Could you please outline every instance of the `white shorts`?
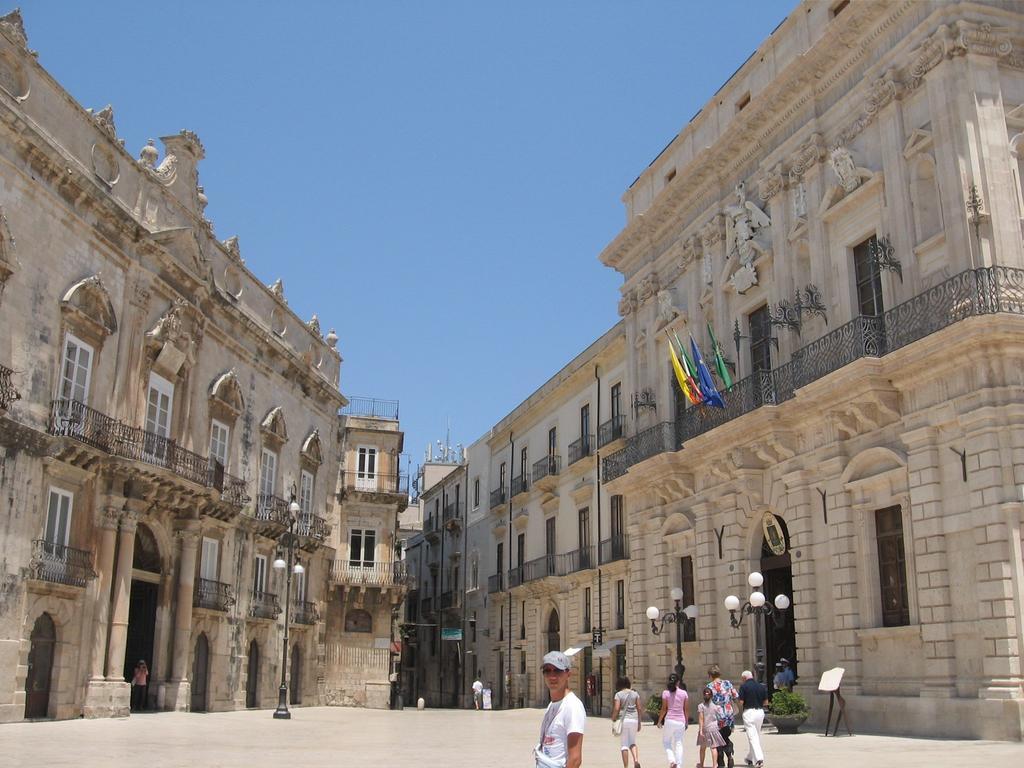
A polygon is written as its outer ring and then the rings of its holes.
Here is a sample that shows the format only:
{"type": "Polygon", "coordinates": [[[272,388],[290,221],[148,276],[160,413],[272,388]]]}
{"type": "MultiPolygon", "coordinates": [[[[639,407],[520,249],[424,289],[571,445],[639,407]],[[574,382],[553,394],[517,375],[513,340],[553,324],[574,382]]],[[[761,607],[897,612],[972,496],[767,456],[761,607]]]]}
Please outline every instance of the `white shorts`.
{"type": "Polygon", "coordinates": [[[632,746],[637,745],[637,733],[639,725],[638,720],[630,719],[623,719],[620,740],[622,751],[626,751],[632,746]]]}

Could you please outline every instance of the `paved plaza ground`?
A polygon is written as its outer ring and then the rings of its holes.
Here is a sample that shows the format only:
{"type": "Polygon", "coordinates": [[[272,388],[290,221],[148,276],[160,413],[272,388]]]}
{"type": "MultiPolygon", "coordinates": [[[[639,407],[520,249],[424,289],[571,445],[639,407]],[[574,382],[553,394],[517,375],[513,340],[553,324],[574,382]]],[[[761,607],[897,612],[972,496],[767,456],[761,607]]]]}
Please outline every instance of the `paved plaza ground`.
{"type": "MultiPolygon", "coordinates": [[[[406,709],[400,712],[321,707],[295,709],[291,721],[274,721],[269,710],[206,714],[165,713],[133,716],[127,719],[0,724],[0,766],[115,766],[119,768],[294,766],[298,768],[362,768],[427,766],[441,768],[533,768],[530,749],[538,734],[542,710],[487,712],[406,709]]],[[[816,732],[790,736],[768,734],[764,737],[767,768],[795,768],[827,766],[856,766],[860,768],[941,768],[973,765],[994,768],[1024,767],[1024,745],[1013,743],[908,739],[862,735],[829,739],[816,732]]],[[[584,745],[584,765],[588,768],[621,768],[621,760],[607,718],[590,718],[584,745]]],[[[639,736],[643,768],[666,768],[659,730],[644,725],[639,736]]],[[[691,726],[687,738],[685,768],[696,764],[695,731],[691,726]]],[[[740,733],[736,739],[738,757],[745,755],[746,738],[740,733]]]]}

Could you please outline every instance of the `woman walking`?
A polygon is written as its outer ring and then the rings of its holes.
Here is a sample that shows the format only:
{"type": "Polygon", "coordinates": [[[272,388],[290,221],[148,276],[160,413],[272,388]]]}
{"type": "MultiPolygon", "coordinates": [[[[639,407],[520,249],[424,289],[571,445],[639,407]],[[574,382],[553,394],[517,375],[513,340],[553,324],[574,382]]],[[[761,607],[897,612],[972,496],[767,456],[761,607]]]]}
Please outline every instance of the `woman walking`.
{"type": "Polygon", "coordinates": [[[632,755],[634,768],[640,768],[637,741],[637,734],[641,726],[638,710],[639,694],[631,688],[631,680],[627,677],[620,677],[617,682],[617,693],[615,694],[612,715],[613,722],[621,717],[621,728],[620,739],[623,768],[629,768],[629,756],[632,755]]]}
{"type": "Polygon", "coordinates": [[[668,762],[670,768],[682,768],[684,747],[684,738],[688,715],[688,693],[680,687],[678,675],[674,673],[669,676],[667,687],[662,694],[662,704],[659,716],[658,726],[664,728],[663,737],[663,744],[668,762]]]}
{"type": "Polygon", "coordinates": [[[722,709],[712,701],[712,691],[708,688],[703,688],[703,702],[698,705],[699,729],[697,743],[700,747],[700,757],[696,767],[704,768],[704,760],[707,748],[711,748],[711,766],[716,766],[719,749],[724,747],[726,743],[719,730],[719,719],[722,709]]]}

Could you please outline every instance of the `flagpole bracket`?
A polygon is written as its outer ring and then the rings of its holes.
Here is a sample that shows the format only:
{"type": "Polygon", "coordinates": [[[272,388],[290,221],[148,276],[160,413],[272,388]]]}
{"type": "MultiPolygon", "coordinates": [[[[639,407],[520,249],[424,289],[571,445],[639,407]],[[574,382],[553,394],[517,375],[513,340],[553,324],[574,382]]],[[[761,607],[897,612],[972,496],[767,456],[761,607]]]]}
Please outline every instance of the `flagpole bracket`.
{"type": "Polygon", "coordinates": [[[638,416],[640,411],[648,408],[656,412],[656,400],[654,390],[647,388],[639,392],[632,393],[632,406],[635,414],[638,416]]]}

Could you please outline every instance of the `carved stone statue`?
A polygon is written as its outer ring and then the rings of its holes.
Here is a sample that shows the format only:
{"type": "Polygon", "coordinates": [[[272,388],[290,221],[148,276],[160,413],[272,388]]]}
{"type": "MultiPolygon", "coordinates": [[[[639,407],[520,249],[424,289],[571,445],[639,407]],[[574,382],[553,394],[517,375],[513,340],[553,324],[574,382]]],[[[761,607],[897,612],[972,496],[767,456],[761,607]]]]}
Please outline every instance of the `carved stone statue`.
{"type": "Polygon", "coordinates": [[[727,244],[727,254],[731,257],[735,255],[743,265],[751,265],[758,253],[768,250],[771,219],[752,202],[746,199],[745,184],[741,182],[735,189],[736,201],[726,208],[727,244]]]}
{"type": "Polygon", "coordinates": [[[662,289],[657,294],[657,315],[659,323],[663,325],[669,323],[678,316],[686,314],[674,304],[672,292],[667,289],[662,289]]]}
{"type": "Polygon", "coordinates": [[[850,151],[841,145],[837,145],[831,149],[829,158],[830,164],[845,192],[849,193],[857,189],[861,182],[861,177],[850,151]]]}

